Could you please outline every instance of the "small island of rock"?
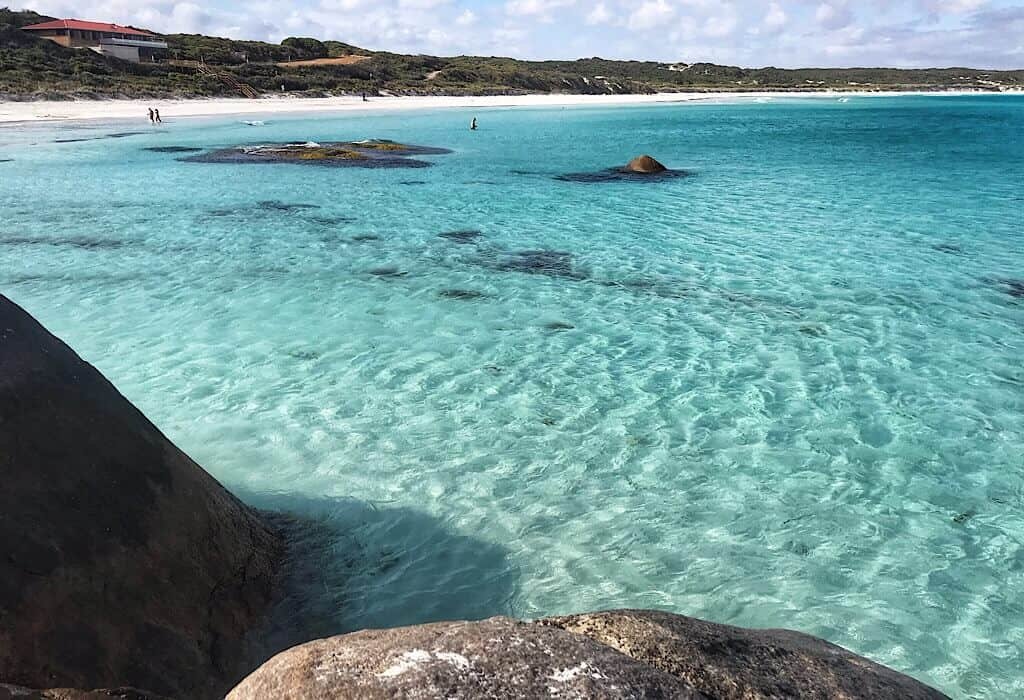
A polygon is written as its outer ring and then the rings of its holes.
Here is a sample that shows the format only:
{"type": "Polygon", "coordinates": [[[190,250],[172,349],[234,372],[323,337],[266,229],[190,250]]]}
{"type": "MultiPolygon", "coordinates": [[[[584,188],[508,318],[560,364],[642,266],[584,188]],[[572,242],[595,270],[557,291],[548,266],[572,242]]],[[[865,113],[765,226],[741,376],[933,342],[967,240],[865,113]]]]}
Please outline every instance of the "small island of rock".
{"type": "Polygon", "coordinates": [[[424,146],[409,145],[387,140],[372,139],[360,141],[320,143],[311,141],[298,143],[243,145],[210,151],[180,159],[189,162],[212,163],[296,163],[337,167],[388,168],[415,168],[430,167],[430,162],[414,159],[409,156],[438,155],[450,153],[448,149],[424,146]]]}

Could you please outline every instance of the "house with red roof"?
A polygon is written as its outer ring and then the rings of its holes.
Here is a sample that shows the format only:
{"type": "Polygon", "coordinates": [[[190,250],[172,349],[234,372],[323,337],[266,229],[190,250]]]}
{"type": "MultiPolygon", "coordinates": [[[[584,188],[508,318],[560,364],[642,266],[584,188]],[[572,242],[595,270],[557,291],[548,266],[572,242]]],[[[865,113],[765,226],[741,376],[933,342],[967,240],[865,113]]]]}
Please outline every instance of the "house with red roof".
{"type": "Polygon", "coordinates": [[[59,19],[32,25],[24,26],[22,30],[57,43],[68,48],[90,49],[98,53],[133,62],[152,61],[157,51],[167,50],[167,44],[158,36],[148,31],[121,25],[71,19],[59,19]]]}

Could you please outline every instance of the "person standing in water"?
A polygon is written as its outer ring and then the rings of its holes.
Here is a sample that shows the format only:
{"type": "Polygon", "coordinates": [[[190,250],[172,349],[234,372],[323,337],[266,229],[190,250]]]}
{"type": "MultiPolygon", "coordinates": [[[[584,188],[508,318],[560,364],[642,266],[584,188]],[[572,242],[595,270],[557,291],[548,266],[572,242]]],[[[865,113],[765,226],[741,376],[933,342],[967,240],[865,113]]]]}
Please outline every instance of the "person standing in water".
{"type": "Polygon", "coordinates": [[[474,117],[471,122],[470,129],[473,130],[477,130],[477,119],[474,117]]]}
{"type": "Polygon", "coordinates": [[[154,112],[155,119],[155,123],[162,123],[162,120],[158,109],[157,108],[154,112]]]}
{"type": "Polygon", "coordinates": [[[148,113],[149,121],[154,124],[155,124],[154,110],[151,108],[148,109],[148,113]]]}

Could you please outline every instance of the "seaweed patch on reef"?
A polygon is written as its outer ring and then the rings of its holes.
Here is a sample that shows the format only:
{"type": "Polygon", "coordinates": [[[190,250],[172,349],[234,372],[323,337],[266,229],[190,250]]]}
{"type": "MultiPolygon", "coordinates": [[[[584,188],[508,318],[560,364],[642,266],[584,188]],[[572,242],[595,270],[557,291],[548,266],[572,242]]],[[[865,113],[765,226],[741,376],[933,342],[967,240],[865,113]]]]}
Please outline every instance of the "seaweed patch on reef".
{"type": "Polygon", "coordinates": [[[211,163],[290,163],[336,167],[391,168],[422,168],[432,166],[430,162],[415,159],[410,156],[438,155],[450,153],[449,149],[403,144],[387,140],[363,140],[365,141],[320,143],[314,142],[246,145],[214,150],[180,159],[186,162],[211,163]]]}

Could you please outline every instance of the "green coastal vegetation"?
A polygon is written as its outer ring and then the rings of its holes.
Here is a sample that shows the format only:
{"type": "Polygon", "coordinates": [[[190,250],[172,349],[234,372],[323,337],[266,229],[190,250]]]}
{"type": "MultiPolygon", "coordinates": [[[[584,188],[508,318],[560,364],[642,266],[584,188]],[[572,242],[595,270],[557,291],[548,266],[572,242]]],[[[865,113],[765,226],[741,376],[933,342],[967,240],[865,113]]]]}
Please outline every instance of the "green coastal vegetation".
{"type": "Polygon", "coordinates": [[[528,61],[499,57],[408,55],[362,49],[342,42],[290,36],[279,44],[183,34],[163,35],[169,47],[152,63],[132,63],[81,49],[69,49],[21,31],[19,27],[54,19],[34,12],[0,9],[0,100],[158,97],[173,98],[255,95],[267,93],[318,96],[350,94],[443,95],[478,95],[544,93],[621,94],[687,91],[947,90],[952,89],[1003,90],[1024,88],[1024,70],[1000,71],[963,68],[919,69],[868,68],[818,69],[745,68],[704,63],[605,60],[597,57],[568,61],[528,61]]]}

